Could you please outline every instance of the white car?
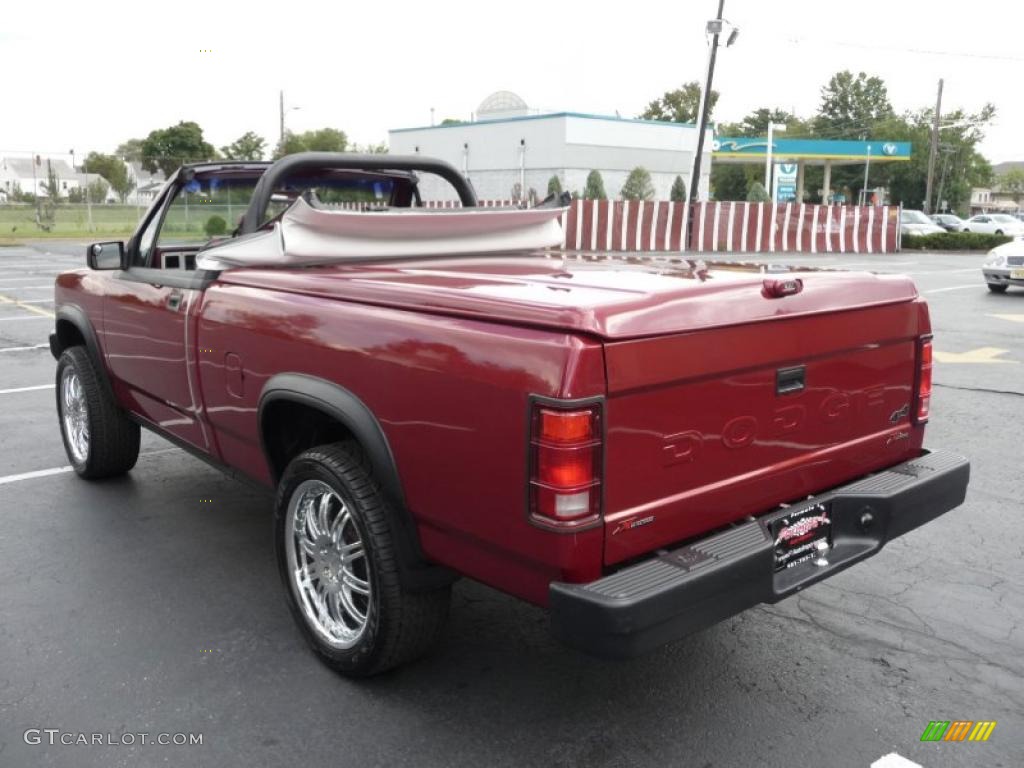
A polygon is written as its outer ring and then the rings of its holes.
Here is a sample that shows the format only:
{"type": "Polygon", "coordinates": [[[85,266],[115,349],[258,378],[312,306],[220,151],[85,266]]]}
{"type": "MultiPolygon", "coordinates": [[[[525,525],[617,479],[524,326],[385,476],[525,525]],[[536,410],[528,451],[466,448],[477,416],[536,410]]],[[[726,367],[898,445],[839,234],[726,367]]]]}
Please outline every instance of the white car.
{"type": "Polygon", "coordinates": [[[1004,293],[1011,284],[1024,288],[1024,240],[1015,240],[992,249],[989,253],[983,265],[983,273],[989,290],[996,293],[1004,293]]]}
{"type": "Polygon", "coordinates": [[[972,217],[965,222],[965,231],[988,234],[1003,235],[1017,237],[1024,236],[1024,223],[1012,216],[1005,214],[979,214],[972,217]]]}
{"type": "Polygon", "coordinates": [[[901,213],[900,222],[901,236],[911,235],[918,236],[941,233],[947,231],[939,226],[921,211],[904,209],[901,213]]]}

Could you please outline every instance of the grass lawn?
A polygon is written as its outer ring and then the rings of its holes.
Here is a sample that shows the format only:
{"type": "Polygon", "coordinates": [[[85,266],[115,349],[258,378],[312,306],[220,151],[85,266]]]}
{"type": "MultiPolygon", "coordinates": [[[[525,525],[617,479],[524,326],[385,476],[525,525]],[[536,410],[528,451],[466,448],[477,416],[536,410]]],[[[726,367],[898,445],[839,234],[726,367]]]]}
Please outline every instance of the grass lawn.
{"type": "Polygon", "coordinates": [[[36,207],[30,204],[0,206],[0,242],[41,238],[94,238],[101,239],[106,236],[123,236],[131,233],[144,209],[133,206],[111,205],[92,205],[92,230],[88,225],[88,213],[85,205],[64,204],[57,207],[52,225],[46,230],[36,224],[36,207]]]}

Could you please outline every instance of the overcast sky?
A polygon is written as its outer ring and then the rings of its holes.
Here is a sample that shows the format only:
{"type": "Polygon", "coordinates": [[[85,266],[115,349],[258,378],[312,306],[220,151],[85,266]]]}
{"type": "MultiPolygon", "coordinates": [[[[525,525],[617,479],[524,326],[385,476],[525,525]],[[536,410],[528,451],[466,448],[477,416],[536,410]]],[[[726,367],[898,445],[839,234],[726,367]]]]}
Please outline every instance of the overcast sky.
{"type": "MultiPolygon", "coordinates": [[[[275,143],[278,130],[278,89],[284,89],[287,104],[301,107],[287,115],[288,128],[299,131],[326,126],[339,127],[360,143],[385,141],[388,129],[429,124],[431,106],[437,117],[467,118],[485,96],[498,88],[516,91],[534,108],[636,116],[651,99],[685,81],[702,78],[706,52],[704,22],[716,12],[716,0],[601,2],[456,2],[447,0],[370,2],[128,2],[5,3],[0,22],[0,60],[3,70],[0,104],[0,153],[111,150],[123,140],[184,119],[200,122],[209,141],[219,147],[251,129],[275,143]]],[[[1017,0],[989,0],[975,10],[919,0],[861,0],[857,2],[725,0],[725,17],[742,29],[737,45],[721,51],[714,85],[722,95],[714,118],[730,122],[763,105],[810,115],[818,105],[821,87],[837,69],[863,70],[884,78],[896,111],[933,105],[937,80],[945,77],[944,107],[975,110],[989,100],[997,106],[997,118],[981,148],[993,162],[1023,158],[1024,83],[1024,4],[1017,0]]]]}

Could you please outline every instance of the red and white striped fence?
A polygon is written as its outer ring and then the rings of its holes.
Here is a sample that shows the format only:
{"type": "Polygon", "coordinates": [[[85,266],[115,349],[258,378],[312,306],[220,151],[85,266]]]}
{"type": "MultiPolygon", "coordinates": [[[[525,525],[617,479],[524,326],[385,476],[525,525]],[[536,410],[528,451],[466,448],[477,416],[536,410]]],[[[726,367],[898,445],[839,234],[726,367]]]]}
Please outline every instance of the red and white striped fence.
{"type": "Polygon", "coordinates": [[[850,206],[785,203],[718,202],[695,203],[691,245],[693,251],[731,252],[876,253],[885,253],[899,250],[899,208],[894,206],[850,206]]]}
{"type": "MultiPolygon", "coordinates": [[[[899,208],[894,206],[849,206],[794,203],[765,203],[715,201],[694,203],[689,251],[714,252],[888,253],[899,249],[899,208]]],[[[573,200],[569,209],[561,218],[565,250],[650,252],[683,250],[684,203],[664,201],[573,200]]],[[[481,207],[503,207],[518,205],[514,200],[487,200],[478,202],[481,207]]],[[[424,201],[427,208],[460,208],[458,201],[424,201]]],[[[331,206],[348,209],[362,209],[365,203],[342,203],[331,206]]]]}

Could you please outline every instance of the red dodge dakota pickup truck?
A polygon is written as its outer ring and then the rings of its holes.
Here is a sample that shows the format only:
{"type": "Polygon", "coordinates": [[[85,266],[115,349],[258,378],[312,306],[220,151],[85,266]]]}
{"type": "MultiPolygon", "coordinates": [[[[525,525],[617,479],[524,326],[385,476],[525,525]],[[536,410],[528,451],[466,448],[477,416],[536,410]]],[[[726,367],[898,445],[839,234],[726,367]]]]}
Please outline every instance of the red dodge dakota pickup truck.
{"type": "Polygon", "coordinates": [[[463,575],[549,609],[555,636],[578,648],[606,656],[631,656],[696,631],[757,604],[775,602],[878,552],[883,545],[963,503],[969,478],[967,459],[922,448],[933,378],[929,308],[906,277],[749,264],[707,264],[682,257],[560,252],[559,198],[529,210],[480,208],[470,183],[449,164],[421,157],[304,153],[269,163],[208,163],[184,166],[170,179],[128,242],[97,243],[86,250],[88,267],[62,273],[56,283],[57,410],[66,453],[79,476],[101,480],[134,467],[144,426],[223,470],[275,489],[274,536],[285,596],[299,627],[321,659],[342,674],[365,677],[421,656],[443,629],[453,580],[463,575]],[[454,187],[461,209],[425,209],[417,185],[422,174],[434,174],[454,187]]]}

